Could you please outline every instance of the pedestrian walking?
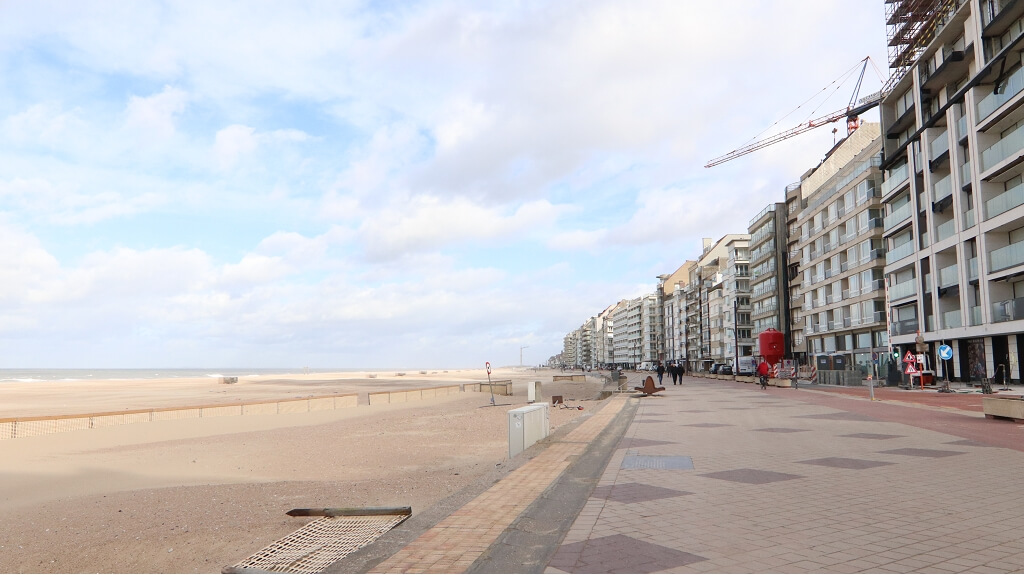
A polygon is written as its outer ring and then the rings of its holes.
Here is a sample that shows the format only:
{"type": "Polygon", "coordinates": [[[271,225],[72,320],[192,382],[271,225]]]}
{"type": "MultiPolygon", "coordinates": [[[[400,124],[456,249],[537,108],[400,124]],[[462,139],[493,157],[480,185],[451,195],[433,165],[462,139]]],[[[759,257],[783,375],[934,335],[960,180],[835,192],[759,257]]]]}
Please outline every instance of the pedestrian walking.
{"type": "Polygon", "coordinates": [[[677,364],[672,364],[668,367],[671,374],[673,382],[673,385],[677,385],[679,377],[679,371],[678,373],[679,368],[677,364]]]}
{"type": "Polygon", "coordinates": [[[656,371],[659,385],[661,385],[665,371],[664,365],[660,361],[657,363],[657,367],[656,371]]]}

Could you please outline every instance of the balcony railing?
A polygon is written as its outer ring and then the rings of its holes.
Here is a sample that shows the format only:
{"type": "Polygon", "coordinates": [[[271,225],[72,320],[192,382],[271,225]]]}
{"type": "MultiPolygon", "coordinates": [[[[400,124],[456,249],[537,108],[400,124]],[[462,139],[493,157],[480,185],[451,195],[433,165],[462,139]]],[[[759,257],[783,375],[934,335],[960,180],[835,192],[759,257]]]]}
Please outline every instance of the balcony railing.
{"type": "Polygon", "coordinates": [[[957,136],[959,140],[967,136],[967,116],[963,115],[958,119],[957,124],[957,136]]]}
{"type": "Polygon", "coordinates": [[[980,120],[984,120],[1003,104],[1010,100],[1024,89],[1024,68],[1020,68],[1007,79],[1004,89],[998,93],[993,93],[981,100],[977,106],[977,116],[980,120]]]}
{"type": "Polygon", "coordinates": [[[978,257],[974,257],[968,260],[968,280],[970,281],[978,279],[978,257]]]}
{"type": "Polygon", "coordinates": [[[976,224],[975,212],[973,208],[964,212],[964,230],[968,229],[972,227],[976,224]]]}
{"type": "Polygon", "coordinates": [[[960,168],[960,176],[961,186],[965,186],[972,182],[971,169],[971,163],[968,159],[960,168]]]}
{"type": "Polygon", "coordinates": [[[942,315],[943,327],[948,329],[953,328],[962,327],[962,315],[959,309],[945,312],[942,315]]]}
{"type": "Polygon", "coordinates": [[[1009,157],[1021,151],[1024,146],[1024,127],[1019,127],[995,144],[982,152],[982,170],[987,171],[1009,157]]]}
{"type": "Polygon", "coordinates": [[[956,230],[955,219],[951,219],[937,226],[936,231],[937,237],[936,241],[941,241],[950,237],[955,234],[956,230]]]}
{"type": "Polygon", "coordinates": [[[952,174],[950,174],[935,182],[934,187],[934,194],[935,202],[939,202],[952,195],[953,187],[952,178],[952,174]]]}
{"type": "Polygon", "coordinates": [[[1022,182],[996,196],[985,203],[986,211],[986,219],[994,217],[1018,206],[1024,204],[1024,182],[1022,182]]]}
{"type": "Polygon", "coordinates": [[[889,251],[886,255],[886,264],[891,264],[911,255],[914,253],[914,241],[909,241],[889,251]]]}
{"type": "Polygon", "coordinates": [[[909,179],[909,164],[905,164],[894,170],[890,170],[888,177],[881,185],[881,191],[883,197],[897,188],[909,179]]]}
{"type": "Polygon", "coordinates": [[[889,296],[891,300],[896,300],[911,296],[917,293],[916,281],[911,280],[895,284],[889,288],[889,296]]]}
{"type": "Polygon", "coordinates": [[[973,306],[969,309],[970,321],[970,326],[977,326],[982,324],[981,310],[981,306],[973,306]]]}
{"type": "Polygon", "coordinates": [[[947,131],[943,133],[930,142],[931,154],[929,159],[933,161],[940,156],[949,151],[949,144],[947,135],[947,131]]]}
{"type": "Polygon", "coordinates": [[[1015,320],[1024,319],[1024,298],[1017,298],[1013,299],[992,303],[992,322],[996,323],[1015,320]]]}
{"type": "Polygon", "coordinates": [[[991,252],[989,256],[989,271],[998,271],[1019,265],[1024,263],[1024,242],[1020,242],[1001,248],[997,249],[991,252]]]}
{"type": "Polygon", "coordinates": [[[919,328],[919,323],[917,318],[908,319],[892,322],[890,331],[892,335],[902,335],[915,334],[919,328]]]}
{"type": "Polygon", "coordinates": [[[904,221],[910,218],[911,214],[911,207],[910,203],[907,203],[893,211],[893,212],[884,218],[883,230],[887,231],[904,221]]]}

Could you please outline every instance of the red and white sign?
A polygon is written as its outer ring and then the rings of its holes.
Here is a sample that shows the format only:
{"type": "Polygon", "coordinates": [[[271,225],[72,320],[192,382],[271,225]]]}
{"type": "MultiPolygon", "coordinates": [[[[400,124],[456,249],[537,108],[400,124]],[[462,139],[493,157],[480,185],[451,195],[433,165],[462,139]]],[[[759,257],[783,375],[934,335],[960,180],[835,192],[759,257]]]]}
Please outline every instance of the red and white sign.
{"type": "Polygon", "coordinates": [[[919,371],[914,363],[907,363],[905,370],[905,374],[910,375],[920,375],[920,371],[919,371]]]}
{"type": "Polygon", "coordinates": [[[909,351],[908,350],[903,359],[904,364],[905,363],[914,363],[916,362],[916,358],[914,354],[909,351]]]}
{"type": "Polygon", "coordinates": [[[490,362],[485,362],[486,370],[487,374],[490,375],[491,373],[491,366],[490,362]]]}

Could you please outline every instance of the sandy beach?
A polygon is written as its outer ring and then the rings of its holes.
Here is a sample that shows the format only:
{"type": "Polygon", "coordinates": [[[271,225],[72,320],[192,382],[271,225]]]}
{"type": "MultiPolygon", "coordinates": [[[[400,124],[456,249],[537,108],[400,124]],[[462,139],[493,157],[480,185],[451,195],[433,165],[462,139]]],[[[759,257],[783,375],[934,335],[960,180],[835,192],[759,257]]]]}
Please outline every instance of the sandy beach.
{"type": "Polygon", "coordinates": [[[467,392],[401,404],[366,405],[366,393],[390,389],[408,389],[487,381],[484,370],[413,373],[318,374],[240,378],[238,384],[221,384],[214,379],[5,383],[0,418],[59,415],[283,399],[343,393],[359,393],[359,407],[297,414],[255,415],[141,423],[0,441],[0,525],[0,572],[217,572],[303,525],[308,519],[287,517],[285,511],[297,507],[412,506],[414,515],[467,488],[507,462],[507,410],[526,404],[525,389],[527,381],[542,381],[544,399],[559,394],[583,406],[585,410],[551,409],[553,429],[593,412],[602,384],[596,374],[585,383],[551,382],[557,371],[495,370],[491,379],[513,380],[514,396],[497,398],[499,406],[491,406],[489,393],[467,392]]]}

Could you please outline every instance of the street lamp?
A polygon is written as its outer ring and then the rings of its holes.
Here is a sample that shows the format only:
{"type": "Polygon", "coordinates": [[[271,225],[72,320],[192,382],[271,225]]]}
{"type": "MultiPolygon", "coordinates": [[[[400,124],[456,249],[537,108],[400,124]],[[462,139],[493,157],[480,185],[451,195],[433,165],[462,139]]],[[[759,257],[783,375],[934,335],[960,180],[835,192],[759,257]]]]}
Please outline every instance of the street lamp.
{"type": "Polygon", "coordinates": [[[735,357],[733,370],[738,373],[738,359],[739,355],[738,342],[738,295],[734,299],[734,357],[735,357]]]}
{"type": "Polygon", "coordinates": [[[520,367],[524,366],[523,365],[523,350],[529,347],[530,346],[520,346],[520,367]]]}

